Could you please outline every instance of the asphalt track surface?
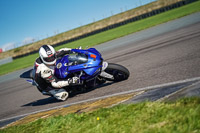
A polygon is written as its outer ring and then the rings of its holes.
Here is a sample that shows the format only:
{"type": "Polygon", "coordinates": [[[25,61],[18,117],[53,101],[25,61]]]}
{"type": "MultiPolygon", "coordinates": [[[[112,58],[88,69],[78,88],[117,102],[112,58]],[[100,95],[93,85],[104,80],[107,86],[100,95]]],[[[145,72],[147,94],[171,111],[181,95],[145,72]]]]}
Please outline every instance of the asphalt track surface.
{"type": "Polygon", "coordinates": [[[89,92],[80,94],[70,98],[64,102],[59,102],[52,98],[47,96],[43,96],[37,89],[23,79],[18,77],[22,71],[16,72],[0,77],[1,82],[0,83],[0,120],[41,110],[72,103],[94,98],[126,91],[133,90],[139,88],[157,85],[176,81],[200,77],[200,12],[192,15],[173,21],[136,33],[111,41],[100,45],[96,47],[102,54],[104,59],[109,62],[123,65],[128,68],[131,74],[128,80],[117,83],[108,83],[89,92]]]}

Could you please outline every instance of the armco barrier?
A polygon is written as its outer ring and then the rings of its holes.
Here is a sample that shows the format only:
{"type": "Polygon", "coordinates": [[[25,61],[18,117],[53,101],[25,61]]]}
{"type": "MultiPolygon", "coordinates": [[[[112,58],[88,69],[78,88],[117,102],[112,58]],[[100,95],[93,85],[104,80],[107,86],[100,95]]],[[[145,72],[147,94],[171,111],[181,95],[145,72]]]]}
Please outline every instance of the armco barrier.
{"type": "MultiPolygon", "coordinates": [[[[59,46],[64,44],[72,42],[86,37],[97,34],[101,32],[109,30],[126,24],[133,22],[153,16],[167,11],[173,9],[180,7],[193,2],[197,1],[199,0],[184,0],[179,2],[178,2],[174,4],[163,7],[159,9],[154,10],[150,12],[137,16],[126,20],[119,23],[118,23],[111,25],[108,26],[101,29],[96,30],[86,34],[80,35],[82,36],[75,37],[71,39],[61,42],[58,43],[53,45],[55,48],[55,46],[59,46]]],[[[33,51],[29,53],[21,55],[14,57],[12,58],[15,59],[29,55],[38,52],[38,50],[34,50],[36,51],[33,51]]]]}

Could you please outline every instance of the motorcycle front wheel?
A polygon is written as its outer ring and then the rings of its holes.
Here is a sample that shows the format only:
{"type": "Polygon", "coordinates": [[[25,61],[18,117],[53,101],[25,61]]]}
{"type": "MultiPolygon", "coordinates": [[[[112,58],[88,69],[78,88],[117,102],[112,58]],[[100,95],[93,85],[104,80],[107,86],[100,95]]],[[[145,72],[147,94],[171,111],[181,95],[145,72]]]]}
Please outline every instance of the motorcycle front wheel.
{"type": "Polygon", "coordinates": [[[125,67],[121,65],[117,64],[109,63],[108,66],[104,71],[110,75],[111,76],[109,76],[106,78],[105,79],[109,81],[113,81],[117,82],[122,81],[128,79],[130,74],[129,70],[125,67]]]}

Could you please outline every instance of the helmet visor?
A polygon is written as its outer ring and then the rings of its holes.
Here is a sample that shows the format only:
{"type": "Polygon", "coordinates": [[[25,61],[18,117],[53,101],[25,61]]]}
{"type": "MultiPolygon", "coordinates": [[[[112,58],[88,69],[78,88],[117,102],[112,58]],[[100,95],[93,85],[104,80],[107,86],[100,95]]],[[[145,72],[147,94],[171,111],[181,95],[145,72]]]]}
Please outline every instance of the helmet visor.
{"type": "Polygon", "coordinates": [[[52,56],[43,58],[44,60],[44,61],[48,62],[52,62],[56,59],[56,55],[54,53],[52,56]]]}

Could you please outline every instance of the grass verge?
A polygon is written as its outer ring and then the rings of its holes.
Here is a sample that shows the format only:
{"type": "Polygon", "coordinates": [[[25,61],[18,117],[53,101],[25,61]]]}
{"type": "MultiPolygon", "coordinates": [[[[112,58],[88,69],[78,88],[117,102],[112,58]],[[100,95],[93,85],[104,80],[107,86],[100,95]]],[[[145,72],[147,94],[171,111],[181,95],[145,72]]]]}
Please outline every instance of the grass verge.
{"type": "Polygon", "coordinates": [[[44,119],[40,119],[31,123],[10,127],[0,130],[0,132],[5,133],[16,133],[21,132],[19,133],[31,132],[35,133],[36,132],[43,132],[41,133],[50,132],[71,132],[69,133],[78,132],[86,132],[90,133],[97,132],[128,132],[126,133],[135,132],[168,132],[166,133],[173,132],[200,132],[200,98],[185,98],[172,103],[149,102],[145,102],[136,104],[123,105],[125,104],[118,105],[111,108],[102,108],[96,111],[87,113],[75,114],[69,114],[65,116],[60,116],[52,117],[44,119]]]}
{"type": "MultiPolygon", "coordinates": [[[[77,48],[75,47],[82,46],[84,49],[86,46],[91,47],[97,45],[101,43],[121,37],[138,31],[143,30],[156,25],[163,23],[191,14],[195,12],[199,12],[200,10],[200,1],[198,1],[191,4],[172,10],[163,13],[152,17],[135,22],[119,27],[114,29],[97,34],[80,40],[70,43],[57,47],[55,48],[58,49],[64,47],[77,48]]],[[[32,66],[35,60],[35,59],[38,55],[39,54],[36,54],[14,60],[13,62],[6,64],[0,66],[0,75],[2,75],[24,68],[31,66],[32,66]]]]}

